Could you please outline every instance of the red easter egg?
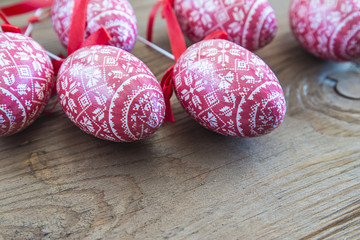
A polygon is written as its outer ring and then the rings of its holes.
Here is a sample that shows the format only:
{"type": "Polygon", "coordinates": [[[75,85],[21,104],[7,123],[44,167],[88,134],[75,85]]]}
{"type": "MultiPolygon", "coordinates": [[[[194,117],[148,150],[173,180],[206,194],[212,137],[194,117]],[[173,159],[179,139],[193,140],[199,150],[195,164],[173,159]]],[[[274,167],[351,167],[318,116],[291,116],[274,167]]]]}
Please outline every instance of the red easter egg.
{"type": "Polygon", "coordinates": [[[180,103],[188,113],[192,117],[203,126],[218,133],[229,136],[244,137],[252,137],[267,134],[279,126],[283,121],[286,110],[285,98],[280,84],[274,73],[261,59],[251,52],[232,42],[218,39],[202,41],[193,45],[186,50],[175,65],[173,78],[175,91],[180,103]]]}
{"type": "Polygon", "coordinates": [[[267,0],[191,0],[174,0],[174,9],[182,29],[186,36],[193,42],[197,42],[201,40],[206,36],[215,30],[222,30],[228,33],[228,40],[236,43],[246,48],[251,51],[256,50],[268,44],[275,36],[277,28],[277,21],[274,11],[267,0]]]}
{"type": "MultiPolygon", "coordinates": [[[[137,37],[137,20],[133,9],[128,0],[89,0],[87,11],[87,18],[86,37],[97,31],[102,26],[104,26],[112,37],[112,41],[109,41],[109,45],[121,48],[125,50],[129,51],[134,47],[137,37]]],[[[55,0],[51,10],[51,16],[54,28],[60,40],[65,47],[68,43],[69,31],[74,0],[55,0]]]]}
{"type": "Polygon", "coordinates": [[[71,121],[84,131],[99,138],[119,142],[126,142],[138,140],[147,137],[157,130],[161,125],[163,121],[165,113],[165,106],[163,94],[160,86],[157,80],[145,64],[133,55],[116,47],[99,45],[90,47],[81,48],[68,57],[59,70],[57,85],[57,91],[60,102],[63,109],[71,121]]]}
{"type": "Polygon", "coordinates": [[[0,125],[0,136],[8,136],[23,130],[37,119],[44,109],[51,95],[53,83],[54,73],[52,64],[44,49],[34,40],[21,34],[13,33],[0,33],[0,125]]]}
{"type": "Polygon", "coordinates": [[[296,38],[304,48],[312,54],[318,57],[329,60],[338,61],[351,61],[360,58],[360,0],[335,0],[331,1],[325,0],[319,0],[315,1],[307,0],[293,0],[290,9],[290,20],[292,30],[296,38]]]}

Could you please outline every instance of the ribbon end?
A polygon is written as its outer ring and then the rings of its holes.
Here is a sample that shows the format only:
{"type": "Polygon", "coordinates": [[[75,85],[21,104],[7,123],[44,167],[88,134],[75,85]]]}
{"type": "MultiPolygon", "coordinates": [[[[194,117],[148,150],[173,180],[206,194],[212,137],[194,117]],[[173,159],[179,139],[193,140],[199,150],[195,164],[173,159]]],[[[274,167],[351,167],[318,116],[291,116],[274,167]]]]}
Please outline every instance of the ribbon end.
{"type": "Polygon", "coordinates": [[[161,81],[161,84],[160,84],[163,91],[165,103],[166,108],[165,113],[164,123],[169,122],[175,122],[175,118],[174,118],[171,106],[170,99],[173,93],[173,71],[174,65],[173,65],[166,71],[161,81]]]}
{"type": "Polygon", "coordinates": [[[9,24],[5,24],[7,23],[1,25],[1,27],[2,31],[5,32],[20,33],[21,33],[21,29],[19,27],[9,24]]]}
{"type": "Polygon", "coordinates": [[[166,103],[166,106],[165,117],[163,123],[171,122],[175,122],[175,120],[172,110],[170,103],[170,100],[167,105],[166,103]]]}
{"type": "Polygon", "coordinates": [[[86,46],[103,45],[107,44],[112,38],[108,31],[107,30],[104,26],[101,26],[98,30],[91,35],[81,44],[81,48],[86,46]]]}

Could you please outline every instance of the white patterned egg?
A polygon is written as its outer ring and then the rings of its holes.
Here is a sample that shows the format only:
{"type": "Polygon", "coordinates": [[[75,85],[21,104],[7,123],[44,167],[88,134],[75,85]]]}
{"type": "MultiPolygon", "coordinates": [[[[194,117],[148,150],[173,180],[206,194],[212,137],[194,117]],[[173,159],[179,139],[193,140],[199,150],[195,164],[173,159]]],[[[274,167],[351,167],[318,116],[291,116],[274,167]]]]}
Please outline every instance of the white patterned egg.
{"type": "Polygon", "coordinates": [[[175,92],[181,104],[190,116],[206,128],[224,135],[239,137],[252,137],[264,135],[274,130],[283,122],[286,110],[285,99],[282,88],[278,80],[266,63],[253,53],[230,41],[217,39],[219,40],[206,40],[195,44],[188,48],[179,59],[174,68],[174,73],[173,77],[175,92]]]}
{"type": "Polygon", "coordinates": [[[102,139],[118,142],[129,142],[142,139],[154,133],[161,125],[163,121],[165,113],[165,108],[164,97],[160,86],[157,80],[147,66],[137,58],[131,54],[121,49],[110,46],[99,46],[95,46],[82,48],[70,55],[62,65],[59,71],[57,85],[57,89],[58,97],[62,107],[69,119],[73,122],[81,129],[87,133],[102,139]]]}
{"type": "MultiPolygon", "coordinates": [[[[97,31],[102,26],[104,26],[112,37],[108,44],[129,51],[134,47],[137,37],[137,20],[133,9],[128,0],[89,0],[87,11],[87,16],[86,37],[97,31]]],[[[54,28],[60,40],[64,46],[67,46],[68,42],[70,23],[74,4],[74,0],[55,0],[51,10],[51,16],[54,28]]]]}
{"type": "Polygon", "coordinates": [[[44,49],[34,40],[21,34],[15,33],[0,33],[0,125],[0,137],[5,136],[9,136],[23,130],[35,121],[43,111],[51,95],[54,81],[54,73],[52,64],[44,49]]]}
{"type": "Polygon", "coordinates": [[[290,19],[292,31],[299,42],[307,51],[316,56],[325,59],[335,61],[351,61],[360,58],[360,0],[332,0],[334,1],[322,0],[315,1],[309,0],[292,0],[290,10],[290,19]]]}
{"type": "Polygon", "coordinates": [[[232,41],[252,51],[256,50],[268,44],[275,36],[277,28],[277,21],[274,11],[267,0],[195,0],[174,0],[174,9],[182,29],[187,37],[193,42],[198,42],[215,30],[222,30],[228,33],[228,40],[232,41]]]}

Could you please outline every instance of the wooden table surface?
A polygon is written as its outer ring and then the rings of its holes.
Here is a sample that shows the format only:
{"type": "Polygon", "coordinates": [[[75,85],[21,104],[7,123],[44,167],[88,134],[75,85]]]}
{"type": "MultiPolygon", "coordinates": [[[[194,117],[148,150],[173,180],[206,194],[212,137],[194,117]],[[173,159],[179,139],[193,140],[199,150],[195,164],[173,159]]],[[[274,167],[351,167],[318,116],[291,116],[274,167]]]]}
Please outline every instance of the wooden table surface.
{"type": "MultiPolygon", "coordinates": [[[[272,43],[256,53],[268,63],[280,80],[287,99],[287,116],[282,126],[272,133],[263,137],[247,139],[225,137],[204,129],[187,115],[175,97],[172,98],[176,122],[165,124],[152,136],[142,141],[131,143],[113,143],[97,139],[84,133],[69,121],[58,104],[53,113],[41,116],[36,122],[24,131],[13,136],[0,139],[0,239],[360,239],[360,94],[353,96],[351,91],[360,87],[359,66],[353,63],[332,63],[314,58],[303,50],[295,40],[289,28],[288,15],[289,0],[272,0],[272,4],[277,14],[279,27],[276,37],[272,43]]],[[[173,62],[138,42],[132,53],[144,61],[159,79],[173,62]]],[[[54,34],[50,20],[36,25],[33,35],[46,49],[54,53],[65,52],[54,34]]],[[[137,14],[140,35],[144,36],[147,16],[155,0],[130,0],[137,14]]],[[[164,21],[158,18],[155,27],[155,43],[170,50],[164,21]]],[[[22,25],[27,17],[11,19],[13,23],[22,25]]],[[[3,0],[0,5],[6,5],[14,1],[3,0]]]]}

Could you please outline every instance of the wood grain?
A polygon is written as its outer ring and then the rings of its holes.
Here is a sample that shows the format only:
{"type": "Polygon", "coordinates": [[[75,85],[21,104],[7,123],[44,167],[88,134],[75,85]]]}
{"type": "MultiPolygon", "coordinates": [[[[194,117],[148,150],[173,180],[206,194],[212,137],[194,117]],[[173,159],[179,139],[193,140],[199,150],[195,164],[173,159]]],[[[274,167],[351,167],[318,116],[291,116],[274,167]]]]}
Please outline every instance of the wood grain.
{"type": "MultiPolygon", "coordinates": [[[[201,127],[186,114],[176,99],[172,98],[176,123],[165,124],[150,138],[138,142],[121,144],[103,141],[85,134],[69,121],[59,106],[50,115],[42,115],[31,127],[16,135],[0,139],[0,239],[360,239],[360,101],[352,89],[359,89],[359,66],[354,63],[331,63],[314,58],[300,47],[290,32],[287,13],[289,1],[271,0],[279,21],[279,30],[274,41],[256,53],[266,61],[278,77],[286,94],[288,110],[284,124],[271,134],[259,138],[241,139],[222,136],[208,131],[201,127]]],[[[132,53],[145,62],[159,80],[172,62],[138,42],[132,53]]],[[[37,25],[32,36],[53,53],[65,52],[53,33],[50,20],[37,25]]],[[[155,0],[130,0],[137,14],[140,35],[145,36],[146,18],[155,0]]],[[[164,20],[156,19],[154,42],[166,49],[170,50],[164,20]]],[[[27,17],[12,20],[20,26],[27,17]]],[[[0,5],[5,5],[13,1],[5,0],[0,5]]]]}

